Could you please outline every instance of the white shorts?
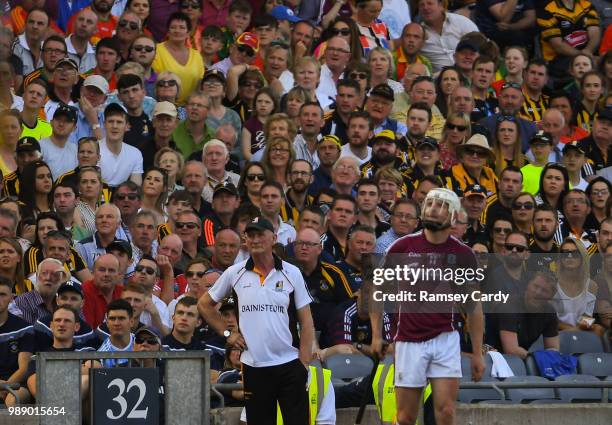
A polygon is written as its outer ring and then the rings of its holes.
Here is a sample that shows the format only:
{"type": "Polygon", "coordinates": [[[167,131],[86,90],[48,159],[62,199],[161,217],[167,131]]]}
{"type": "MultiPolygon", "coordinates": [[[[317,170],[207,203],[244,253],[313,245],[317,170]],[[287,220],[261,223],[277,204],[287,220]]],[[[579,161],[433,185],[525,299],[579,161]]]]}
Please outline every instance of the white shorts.
{"type": "Polygon", "coordinates": [[[427,378],[462,378],[461,370],[460,339],[458,332],[454,331],[440,334],[434,338],[423,342],[395,342],[395,387],[421,388],[427,386],[427,378]]]}

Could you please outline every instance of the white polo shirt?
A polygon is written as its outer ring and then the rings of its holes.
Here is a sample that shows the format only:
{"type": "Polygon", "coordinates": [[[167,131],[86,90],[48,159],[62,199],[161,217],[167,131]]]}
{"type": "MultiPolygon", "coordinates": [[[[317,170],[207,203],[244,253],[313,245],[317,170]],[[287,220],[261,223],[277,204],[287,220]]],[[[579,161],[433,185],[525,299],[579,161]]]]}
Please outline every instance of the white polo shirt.
{"type": "Polygon", "coordinates": [[[479,31],[474,22],[464,16],[454,13],[446,12],[441,34],[430,28],[425,22],[423,25],[427,34],[426,40],[420,53],[430,59],[434,73],[438,73],[443,67],[453,65],[454,63],[454,54],[457,46],[462,36],[470,32],[479,31]]]}
{"type": "Polygon", "coordinates": [[[293,361],[299,357],[299,350],[293,345],[294,335],[297,341],[297,311],[313,301],[299,269],[275,256],[274,267],[262,281],[259,273],[254,270],[254,261],[250,258],[228,268],[209,291],[211,298],[218,303],[234,291],[237,297],[239,327],[248,348],[241,354],[241,362],[252,367],[264,367],[280,365],[293,361]]]}
{"type": "Polygon", "coordinates": [[[139,149],[130,145],[123,143],[119,154],[117,155],[110,151],[106,143],[106,138],[99,142],[100,148],[100,153],[101,157],[99,163],[101,170],[103,179],[110,187],[115,187],[129,179],[132,174],[143,174],[143,159],[142,154],[139,149]]]}

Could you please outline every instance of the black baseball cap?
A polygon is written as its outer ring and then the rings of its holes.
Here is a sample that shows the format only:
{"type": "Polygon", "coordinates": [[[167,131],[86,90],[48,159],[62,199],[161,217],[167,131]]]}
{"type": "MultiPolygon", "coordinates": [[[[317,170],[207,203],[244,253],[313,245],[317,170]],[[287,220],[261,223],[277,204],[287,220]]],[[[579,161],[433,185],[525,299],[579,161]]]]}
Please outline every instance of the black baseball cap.
{"type": "Polygon", "coordinates": [[[534,135],[529,142],[530,145],[534,143],[541,142],[547,143],[548,144],[553,145],[553,138],[551,134],[547,132],[541,131],[540,131],[534,135]]]}
{"type": "Polygon", "coordinates": [[[135,337],[143,333],[147,333],[152,336],[156,338],[159,345],[161,345],[161,336],[160,334],[155,328],[146,326],[143,326],[137,330],[134,334],[135,337]]]}
{"type": "Polygon", "coordinates": [[[226,83],[226,78],[224,74],[220,71],[216,69],[210,69],[205,72],[203,79],[203,81],[205,81],[210,78],[214,78],[218,79],[221,83],[225,85],[226,83]]]}
{"type": "Polygon", "coordinates": [[[221,305],[219,309],[219,311],[230,310],[234,309],[236,307],[236,303],[233,297],[228,297],[223,300],[221,305]]]}
{"type": "Polygon", "coordinates": [[[79,283],[69,280],[61,285],[58,289],[57,292],[58,295],[69,291],[74,292],[78,294],[82,297],[83,297],[83,293],[81,285],[79,283]]]}
{"type": "Polygon", "coordinates": [[[233,183],[227,182],[222,182],[215,186],[212,197],[214,200],[214,198],[218,193],[225,192],[230,194],[234,196],[238,196],[238,192],[236,187],[233,183]]]}
{"type": "Polygon", "coordinates": [[[130,243],[127,241],[121,239],[117,239],[113,241],[106,247],[106,252],[109,253],[109,252],[114,250],[123,252],[127,254],[130,259],[132,258],[133,254],[132,248],[130,243]]]}
{"type": "Polygon", "coordinates": [[[17,153],[33,152],[36,151],[41,152],[41,148],[38,140],[30,136],[26,136],[19,139],[17,143],[16,152],[17,153]]]}
{"type": "Polygon", "coordinates": [[[126,117],[128,116],[128,113],[126,109],[121,104],[114,102],[109,104],[108,104],[104,110],[104,114],[105,120],[110,114],[118,112],[122,114],[126,117]]]}
{"type": "Polygon", "coordinates": [[[474,40],[468,38],[463,40],[462,40],[457,44],[456,51],[467,50],[471,50],[474,52],[479,52],[479,47],[474,40]]]}
{"type": "Polygon", "coordinates": [[[77,112],[76,108],[70,106],[65,104],[60,104],[54,113],[53,118],[54,119],[59,116],[63,116],[67,118],[72,122],[77,122],[77,112]]]}
{"type": "Polygon", "coordinates": [[[252,230],[259,231],[263,231],[268,230],[274,233],[274,229],[272,224],[266,219],[262,217],[255,217],[246,227],[245,232],[252,231],[252,230]]]}
{"type": "Polygon", "coordinates": [[[394,102],[395,99],[393,89],[387,84],[385,82],[374,87],[370,93],[370,96],[377,96],[382,97],[391,101],[394,102]]]}
{"type": "Polygon", "coordinates": [[[487,198],[488,193],[486,188],[478,184],[473,184],[467,186],[465,191],[464,192],[463,197],[466,198],[470,196],[480,196],[484,198],[487,198]]]}
{"type": "Polygon", "coordinates": [[[439,146],[438,141],[434,138],[427,136],[422,140],[418,142],[417,141],[416,148],[417,150],[424,146],[428,145],[435,149],[440,150],[439,146]]]}
{"type": "Polygon", "coordinates": [[[573,141],[565,144],[563,151],[564,153],[569,150],[572,149],[577,151],[584,155],[585,151],[578,141],[573,141]]]}

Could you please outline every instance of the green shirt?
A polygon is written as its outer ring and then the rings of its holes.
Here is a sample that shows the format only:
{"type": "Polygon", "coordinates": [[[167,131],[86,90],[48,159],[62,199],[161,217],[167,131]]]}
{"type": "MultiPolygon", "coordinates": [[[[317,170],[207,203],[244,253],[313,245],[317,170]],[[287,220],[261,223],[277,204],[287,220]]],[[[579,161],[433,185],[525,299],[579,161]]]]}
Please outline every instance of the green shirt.
{"type": "Polygon", "coordinates": [[[194,140],[190,130],[189,129],[186,124],[188,120],[186,120],[179,123],[179,124],[173,133],[172,138],[176,144],[177,148],[182,152],[183,156],[186,160],[194,152],[202,149],[205,143],[214,138],[215,138],[215,133],[211,127],[207,125],[204,129],[203,139],[198,143],[194,140]]]}
{"type": "Polygon", "coordinates": [[[523,176],[523,184],[522,191],[530,193],[535,196],[539,192],[540,177],[543,170],[544,166],[537,166],[532,164],[528,164],[521,168],[521,172],[523,176]]]}

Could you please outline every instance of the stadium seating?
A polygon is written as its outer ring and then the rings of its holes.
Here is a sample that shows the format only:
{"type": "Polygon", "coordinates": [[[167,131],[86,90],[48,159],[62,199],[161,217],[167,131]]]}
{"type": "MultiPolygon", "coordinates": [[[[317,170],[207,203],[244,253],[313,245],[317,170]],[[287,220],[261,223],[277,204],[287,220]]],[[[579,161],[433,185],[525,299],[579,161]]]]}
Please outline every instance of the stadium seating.
{"type": "Polygon", "coordinates": [[[602,378],[608,376],[612,376],[612,353],[587,353],[579,356],[578,359],[578,371],[584,375],[590,375],[602,378]]]}
{"type": "MultiPolygon", "coordinates": [[[[552,400],[556,399],[555,393],[552,388],[514,388],[505,390],[507,398],[518,403],[527,403],[536,400],[552,400]]],[[[549,382],[546,378],[535,376],[517,376],[506,378],[504,382],[515,382],[528,383],[549,382]]]]}
{"type": "Polygon", "coordinates": [[[357,379],[367,376],[371,373],[373,365],[372,359],[362,354],[336,354],[325,359],[325,366],[332,371],[332,383],[335,387],[345,385],[357,379]]]}
{"type": "Polygon", "coordinates": [[[573,354],[592,353],[603,352],[604,350],[603,344],[601,338],[596,334],[592,332],[579,331],[579,332],[563,331],[559,333],[560,343],[560,352],[566,354],[573,354]]]}
{"type": "MultiPolygon", "coordinates": [[[[599,388],[557,388],[557,393],[559,398],[567,402],[600,402],[602,397],[602,390],[599,388]]],[[[591,383],[600,381],[596,377],[589,375],[564,375],[556,378],[555,382],[570,382],[574,383],[578,382],[591,383]]]]}

